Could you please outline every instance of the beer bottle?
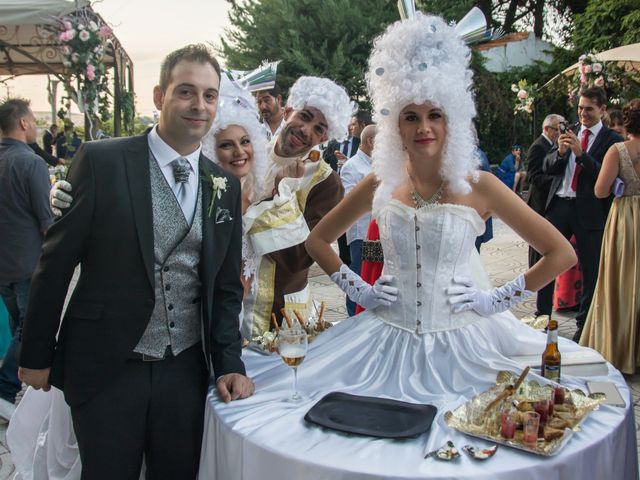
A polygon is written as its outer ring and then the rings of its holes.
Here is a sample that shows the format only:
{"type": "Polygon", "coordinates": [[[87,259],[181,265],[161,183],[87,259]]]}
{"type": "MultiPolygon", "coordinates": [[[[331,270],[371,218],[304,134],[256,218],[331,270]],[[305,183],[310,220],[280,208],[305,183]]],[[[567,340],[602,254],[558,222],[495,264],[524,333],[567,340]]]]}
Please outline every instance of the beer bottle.
{"type": "Polygon", "coordinates": [[[542,355],[541,370],[541,375],[546,378],[558,382],[560,381],[561,363],[561,355],[558,349],[558,324],[556,320],[551,320],[550,318],[547,329],[547,345],[542,355]]]}

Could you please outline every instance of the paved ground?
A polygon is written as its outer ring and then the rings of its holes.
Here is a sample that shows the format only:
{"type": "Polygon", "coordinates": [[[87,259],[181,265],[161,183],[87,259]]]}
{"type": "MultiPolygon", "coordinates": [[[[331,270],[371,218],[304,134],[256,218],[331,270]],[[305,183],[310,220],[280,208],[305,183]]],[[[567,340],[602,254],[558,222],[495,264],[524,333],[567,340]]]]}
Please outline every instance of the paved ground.
{"type": "MultiPolygon", "coordinates": [[[[486,269],[494,285],[500,285],[512,279],[520,273],[526,270],[527,262],[527,246],[507,227],[499,221],[494,221],[494,240],[482,246],[481,257],[486,269]]],[[[311,285],[314,296],[327,302],[326,319],[331,320],[338,320],[346,317],[346,309],[344,303],[344,295],[315,264],[311,271],[311,285]]],[[[6,424],[0,424],[0,480],[11,479],[14,469],[5,439],[6,429],[6,424]]],[[[554,316],[559,322],[559,334],[571,339],[575,331],[574,313],[558,313],[554,316]]],[[[627,377],[627,381],[632,391],[636,416],[637,431],[640,431],[640,426],[637,421],[640,416],[640,374],[627,377]]],[[[530,299],[517,306],[513,311],[518,318],[530,315],[535,311],[535,299],[530,299]]]]}

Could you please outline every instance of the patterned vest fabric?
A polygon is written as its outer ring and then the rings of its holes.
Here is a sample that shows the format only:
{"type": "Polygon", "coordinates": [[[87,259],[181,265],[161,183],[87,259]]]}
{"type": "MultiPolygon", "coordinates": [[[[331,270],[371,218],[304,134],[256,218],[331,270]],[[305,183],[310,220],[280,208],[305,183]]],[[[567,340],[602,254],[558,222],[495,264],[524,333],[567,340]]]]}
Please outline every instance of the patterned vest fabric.
{"type": "Polygon", "coordinates": [[[179,204],[155,159],[150,151],[150,168],[154,237],[155,306],[150,320],[144,333],[134,351],[155,357],[162,358],[169,345],[174,356],[201,341],[201,283],[199,275],[199,268],[202,239],[202,203],[200,187],[198,185],[197,204],[192,224],[190,228],[179,204]]]}

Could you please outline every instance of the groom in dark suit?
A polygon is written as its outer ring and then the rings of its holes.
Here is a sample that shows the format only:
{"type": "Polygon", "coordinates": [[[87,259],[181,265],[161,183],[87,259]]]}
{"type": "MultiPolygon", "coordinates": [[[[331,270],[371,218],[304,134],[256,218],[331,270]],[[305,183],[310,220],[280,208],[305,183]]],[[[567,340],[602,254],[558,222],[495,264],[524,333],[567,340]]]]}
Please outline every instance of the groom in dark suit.
{"type": "Polygon", "coordinates": [[[154,90],[154,104],[162,112],[159,124],[143,136],[90,142],[80,148],[68,177],[74,188],[74,203],[48,232],[33,280],[23,337],[20,378],[29,385],[47,390],[50,384],[63,390],[71,411],[83,468],[83,479],[115,479],[138,478],[144,456],[148,479],[193,479],[197,476],[208,379],[214,374],[220,396],[227,401],[252,395],[253,383],[245,376],[238,325],[243,290],[240,280],[241,246],[240,186],[238,180],[224,172],[200,153],[200,139],[209,129],[217,109],[220,67],[205,47],[195,45],[171,53],[163,62],[159,84],[154,90]],[[61,325],[60,316],[69,283],[77,264],[82,270],[61,325]]]}
{"type": "MultiPolygon", "coordinates": [[[[578,113],[580,124],[576,132],[569,130],[559,136],[557,145],[552,148],[544,159],[543,173],[553,176],[546,203],[546,218],[568,239],[573,233],[576,238],[578,256],[583,275],[583,289],[579,311],[576,317],[577,329],[574,340],[579,340],[589,310],[597,279],[603,231],[611,202],[611,198],[601,200],[595,197],[594,186],[601,168],[603,158],[610,146],[623,140],[621,136],[606,127],[601,121],[606,109],[606,94],[602,88],[593,87],[584,90],[579,94],[578,113]]],[[[553,282],[537,293],[546,299],[547,311],[540,311],[539,314],[551,314],[553,282]]]]}

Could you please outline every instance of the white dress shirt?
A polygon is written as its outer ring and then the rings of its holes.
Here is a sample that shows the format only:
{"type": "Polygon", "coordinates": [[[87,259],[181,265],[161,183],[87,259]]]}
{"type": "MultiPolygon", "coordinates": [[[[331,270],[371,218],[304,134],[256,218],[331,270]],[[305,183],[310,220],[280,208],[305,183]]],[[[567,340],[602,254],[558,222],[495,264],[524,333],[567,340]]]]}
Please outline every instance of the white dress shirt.
{"type": "MultiPolygon", "coordinates": [[[[359,149],[354,155],[346,161],[341,170],[340,175],[345,191],[345,195],[372,171],[371,157],[359,149]]],[[[347,244],[351,243],[355,240],[363,240],[366,236],[369,224],[371,221],[371,214],[369,213],[364,215],[346,231],[347,239],[347,244]]]]}
{"type": "MultiPolygon", "coordinates": [[[[560,188],[556,194],[561,197],[566,198],[576,198],[576,192],[572,190],[571,185],[576,167],[575,154],[571,152],[564,175],[564,178],[560,188]]],[[[590,132],[588,139],[587,151],[591,148],[596,137],[602,128],[603,126],[601,121],[589,128],[590,132]]],[[[583,132],[586,128],[583,124],[581,127],[577,135],[578,141],[581,143],[583,132]]]]}
{"type": "Polygon", "coordinates": [[[148,139],[149,147],[159,166],[167,182],[177,199],[177,193],[179,185],[175,180],[172,167],[171,162],[181,157],[187,159],[191,167],[191,173],[187,182],[188,190],[187,198],[180,206],[188,223],[191,224],[195,210],[197,197],[199,175],[198,170],[201,145],[193,152],[187,155],[181,155],[166,143],[158,134],[157,125],[148,133],[148,139]]]}

